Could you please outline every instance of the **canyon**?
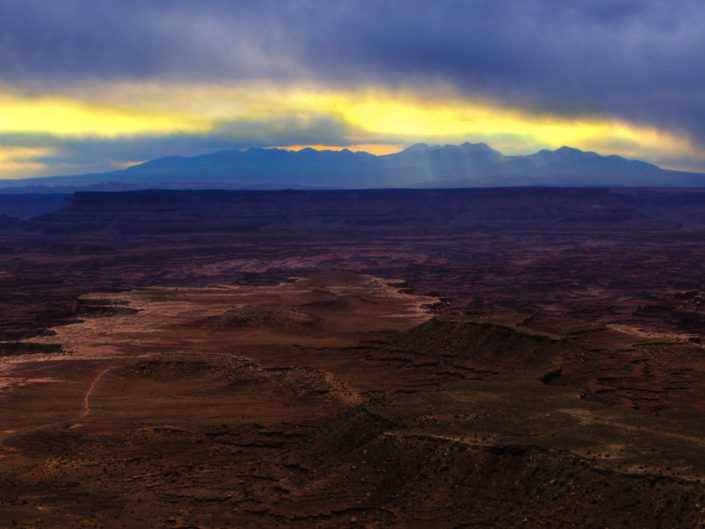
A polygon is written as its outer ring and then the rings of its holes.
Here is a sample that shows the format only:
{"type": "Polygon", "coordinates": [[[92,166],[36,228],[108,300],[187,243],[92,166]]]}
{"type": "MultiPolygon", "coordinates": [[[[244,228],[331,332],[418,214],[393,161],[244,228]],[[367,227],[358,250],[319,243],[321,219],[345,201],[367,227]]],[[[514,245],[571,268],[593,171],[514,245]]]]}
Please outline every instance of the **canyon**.
{"type": "Polygon", "coordinates": [[[37,217],[0,217],[0,525],[10,527],[449,527],[702,527],[705,523],[704,446],[705,337],[705,193],[699,190],[625,189],[498,188],[494,189],[329,191],[138,191],[118,193],[80,192],[37,217]]]}

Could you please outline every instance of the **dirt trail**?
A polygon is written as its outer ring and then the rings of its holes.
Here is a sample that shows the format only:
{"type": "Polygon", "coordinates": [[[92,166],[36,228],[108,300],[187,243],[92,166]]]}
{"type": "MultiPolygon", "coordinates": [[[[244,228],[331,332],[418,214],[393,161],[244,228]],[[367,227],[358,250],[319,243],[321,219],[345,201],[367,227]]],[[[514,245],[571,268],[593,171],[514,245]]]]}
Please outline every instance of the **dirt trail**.
{"type": "Polygon", "coordinates": [[[75,420],[79,421],[86,417],[90,411],[89,403],[89,399],[95,388],[97,384],[100,380],[106,373],[113,368],[105,368],[92,381],[90,386],[84,396],[83,402],[84,412],[75,420]]]}
{"type": "Polygon", "coordinates": [[[83,398],[83,411],[78,417],[71,419],[58,421],[7,432],[0,439],[0,447],[5,450],[9,450],[5,443],[8,438],[18,435],[24,435],[48,428],[59,426],[63,424],[71,423],[72,428],[80,426],[79,422],[87,416],[90,412],[89,401],[90,397],[100,380],[113,367],[109,367],[104,369],[94,377],[83,398]]]}

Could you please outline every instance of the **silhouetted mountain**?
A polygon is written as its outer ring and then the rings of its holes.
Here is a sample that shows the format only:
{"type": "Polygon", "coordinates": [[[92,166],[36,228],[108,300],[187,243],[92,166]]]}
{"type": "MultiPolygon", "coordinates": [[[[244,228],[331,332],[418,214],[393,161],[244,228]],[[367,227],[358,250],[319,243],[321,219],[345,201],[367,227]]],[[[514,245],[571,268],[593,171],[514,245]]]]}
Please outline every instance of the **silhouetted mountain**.
{"type": "Polygon", "coordinates": [[[340,189],[421,187],[429,188],[446,187],[562,186],[567,187],[705,187],[705,174],[665,170],[648,163],[561,147],[555,151],[543,150],[528,156],[506,156],[483,143],[437,146],[418,143],[396,154],[377,156],[364,152],[338,151],[304,149],[297,152],[280,149],[229,150],[193,157],[176,156],[157,159],[120,171],[99,174],[38,178],[5,182],[3,192],[39,192],[87,190],[127,190],[157,188],[279,189],[283,188],[340,189]]]}

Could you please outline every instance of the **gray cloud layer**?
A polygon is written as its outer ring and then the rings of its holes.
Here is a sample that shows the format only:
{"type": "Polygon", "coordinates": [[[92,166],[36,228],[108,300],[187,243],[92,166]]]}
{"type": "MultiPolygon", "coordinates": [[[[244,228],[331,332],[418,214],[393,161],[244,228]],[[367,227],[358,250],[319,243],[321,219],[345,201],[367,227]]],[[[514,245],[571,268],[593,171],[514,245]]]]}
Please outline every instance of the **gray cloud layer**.
{"type": "Polygon", "coordinates": [[[611,114],[646,123],[688,131],[705,145],[705,8],[700,1],[575,0],[455,1],[400,0],[383,2],[367,0],[316,2],[310,0],[249,2],[148,0],[22,0],[0,0],[0,81],[38,89],[91,80],[172,78],[213,80],[263,78],[290,80],[310,79],[334,85],[374,83],[395,86],[421,85],[435,81],[448,83],[469,94],[485,96],[540,109],[611,114]]]}

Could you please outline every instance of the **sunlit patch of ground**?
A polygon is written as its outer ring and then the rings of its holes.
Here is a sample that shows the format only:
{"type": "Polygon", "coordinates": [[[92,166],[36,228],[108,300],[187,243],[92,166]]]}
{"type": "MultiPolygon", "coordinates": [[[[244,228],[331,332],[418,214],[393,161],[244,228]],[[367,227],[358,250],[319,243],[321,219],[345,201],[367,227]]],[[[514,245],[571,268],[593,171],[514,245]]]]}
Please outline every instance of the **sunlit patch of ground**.
{"type": "MultiPolygon", "coordinates": [[[[404,293],[401,283],[369,276],[337,275],[295,279],[276,286],[157,287],[84,296],[79,304],[81,320],[21,343],[62,346],[61,352],[11,355],[1,359],[6,384],[0,394],[0,522],[52,528],[90,526],[111,528],[194,527],[449,527],[554,527],[568,514],[586,527],[623,526],[625,519],[637,527],[678,527],[698,518],[703,501],[705,429],[698,422],[671,423],[624,406],[609,406],[585,395],[585,389],[575,384],[586,353],[563,334],[537,326],[526,313],[430,317],[435,298],[404,293]]],[[[658,356],[661,345],[647,340],[633,348],[637,354],[658,356]]],[[[590,373],[589,383],[613,384],[590,373]]]]}
{"type": "Polygon", "coordinates": [[[104,317],[102,313],[86,314],[80,322],[51,328],[50,335],[35,338],[31,342],[39,344],[61,344],[63,355],[16,355],[1,360],[5,385],[14,382],[9,366],[51,360],[104,359],[146,355],[168,351],[231,352],[237,348],[280,344],[316,347],[348,347],[381,332],[406,330],[428,319],[429,313],[425,307],[436,302],[436,298],[401,293],[390,281],[368,276],[335,276],[300,279],[273,287],[245,286],[216,286],[203,288],[155,287],[116,293],[98,293],[81,297],[83,301],[100,309],[114,307],[132,310],[129,314],[120,313],[104,317]]]}
{"type": "Polygon", "coordinates": [[[316,277],[294,280],[272,287],[220,286],[201,288],[155,287],[116,293],[98,293],[82,297],[81,304],[86,311],[78,322],[53,328],[46,336],[37,337],[26,344],[59,344],[62,350],[55,354],[18,354],[0,358],[0,381],[4,387],[0,399],[20,406],[31,415],[17,414],[7,403],[0,413],[6,430],[39,427],[80,415],[85,404],[74,396],[89,387],[95,376],[94,369],[118,369],[135,362],[177,354],[182,356],[254,359],[271,371],[266,372],[257,364],[260,375],[257,382],[289,387],[310,385],[322,395],[335,389],[343,402],[356,403],[360,397],[336,377],[356,371],[358,379],[364,378],[364,363],[357,362],[348,352],[331,356],[329,350],[354,347],[361,341],[407,330],[429,318],[427,306],[438,301],[434,298],[402,293],[391,281],[369,276],[339,275],[332,277],[316,277]],[[41,404],[41,394],[51,399],[49,405],[41,404]]]}

